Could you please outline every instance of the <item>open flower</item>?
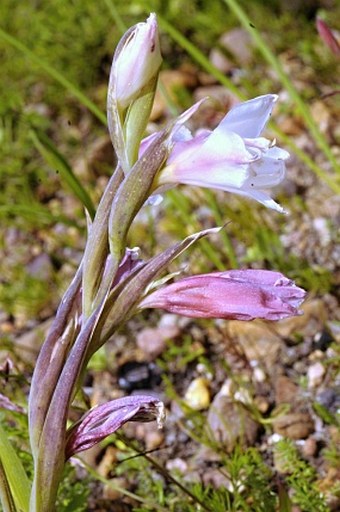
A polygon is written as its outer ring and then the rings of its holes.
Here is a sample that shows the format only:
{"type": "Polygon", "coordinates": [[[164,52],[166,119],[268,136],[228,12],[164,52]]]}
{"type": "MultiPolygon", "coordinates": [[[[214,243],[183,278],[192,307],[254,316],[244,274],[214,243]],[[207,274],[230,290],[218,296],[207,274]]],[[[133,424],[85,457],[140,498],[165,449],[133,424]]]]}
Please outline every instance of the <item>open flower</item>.
{"type": "Polygon", "coordinates": [[[172,313],[195,318],[218,318],[244,320],[251,320],[258,318],[269,320],[278,320],[300,314],[298,308],[304,299],[306,292],[280,273],[264,270],[235,270],[223,272],[216,272],[184,278],[174,283],[159,289],[144,298],[140,304],[140,308],[160,308],[172,313]]]}
{"type": "Polygon", "coordinates": [[[247,101],[236,106],[225,116],[215,130],[211,131],[205,130],[193,137],[186,128],[178,129],[174,131],[173,141],[174,145],[166,164],[157,179],[157,186],[162,187],[177,184],[184,184],[219,189],[250,197],[277,211],[283,212],[282,208],[270,197],[266,191],[282,182],[285,174],[285,161],[289,156],[288,152],[274,146],[272,142],[260,136],[271,114],[274,105],[278,97],[272,93],[247,101]]]}

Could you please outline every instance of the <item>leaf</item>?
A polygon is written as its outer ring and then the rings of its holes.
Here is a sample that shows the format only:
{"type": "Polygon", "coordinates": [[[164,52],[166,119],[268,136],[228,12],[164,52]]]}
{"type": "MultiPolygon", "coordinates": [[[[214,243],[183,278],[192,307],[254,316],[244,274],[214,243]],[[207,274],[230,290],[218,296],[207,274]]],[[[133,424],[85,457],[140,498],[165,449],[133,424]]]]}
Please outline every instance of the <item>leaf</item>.
{"type": "Polygon", "coordinates": [[[0,464],[2,467],[5,474],[6,480],[8,482],[13,500],[17,511],[28,512],[29,510],[30,488],[30,483],[22,464],[17,454],[8,439],[6,433],[0,425],[0,464]]]}
{"type": "Polygon", "coordinates": [[[36,148],[49,165],[53,168],[57,169],[67,185],[76,197],[80,200],[84,207],[88,212],[92,220],[93,220],[95,213],[95,209],[91,199],[88,193],[74,173],[68,162],[55,146],[50,138],[44,133],[31,130],[30,133],[31,138],[36,148]]]}

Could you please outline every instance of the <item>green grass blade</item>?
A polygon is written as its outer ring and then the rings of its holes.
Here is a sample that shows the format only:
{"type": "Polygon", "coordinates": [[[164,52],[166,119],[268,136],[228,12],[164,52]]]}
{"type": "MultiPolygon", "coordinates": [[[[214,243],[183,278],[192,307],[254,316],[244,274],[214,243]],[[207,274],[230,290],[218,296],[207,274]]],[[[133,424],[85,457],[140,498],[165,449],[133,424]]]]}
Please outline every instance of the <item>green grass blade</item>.
{"type": "Polygon", "coordinates": [[[30,483],[22,464],[14,449],[8,439],[6,434],[0,423],[0,462],[4,471],[7,481],[9,485],[14,503],[18,512],[29,512],[30,487],[30,483]]]}
{"type": "Polygon", "coordinates": [[[0,220],[12,217],[22,217],[29,222],[38,223],[42,225],[51,225],[60,222],[66,225],[75,227],[80,230],[80,227],[77,222],[63,215],[54,215],[45,207],[37,202],[32,203],[16,204],[4,204],[0,205],[0,220]]]}
{"type": "Polygon", "coordinates": [[[231,9],[245,29],[251,35],[262,55],[279,77],[282,83],[289,93],[292,99],[295,103],[298,111],[303,118],[306,125],[317,144],[332,164],[336,172],[340,172],[340,167],[325,138],[320,131],[311,114],[310,110],[299,94],[293,83],[285,72],[279,60],[271,50],[257,30],[253,26],[251,22],[237,0],[223,0],[226,5],[231,9]]]}
{"type": "Polygon", "coordinates": [[[113,0],[103,0],[106,5],[109,11],[112,18],[121,34],[124,34],[128,27],[125,24],[115,6],[113,0]]]}
{"type": "Polygon", "coordinates": [[[50,138],[44,133],[31,130],[30,135],[35,146],[42,156],[51,167],[57,169],[64,180],[73,193],[81,202],[88,212],[92,220],[93,220],[95,213],[95,208],[89,195],[75,174],[67,161],[55,146],[50,138]]]}
{"type": "MultiPolygon", "coordinates": [[[[226,220],[222,215],[219,209],[219,206],[213,193],[210,189],[204,190],[206,201],[212,212],[217,226],[221,226],[225,224],[226,220]]],[[[228,258],[230,267],[235,269],[239,266],[235,252],[229,236],[228,236],[226,228],[220,231],[220,236],[225,248],[226,254],[228,258]]]]}
{"type": "Polygon", "coordinates": [[[0,504],[2,505],[4,512],[17,512],[16,509],[15,505],[11,492],[9,484],[7,480],[5,472],[0,458],[0,504]]]}
{"type": "Polygon", "coordinates": [[[8,43],[26,56],[36,65],[42,69],[56,81],[71,93],[75,97],[79,100],[79,102],[87,108],[106,126],[106,117],[104,113],[83,93],[60,72],[53,67],[48,63],[34,54],[33,52],[17,39],[0,28],[0,36],[8,43]]]}

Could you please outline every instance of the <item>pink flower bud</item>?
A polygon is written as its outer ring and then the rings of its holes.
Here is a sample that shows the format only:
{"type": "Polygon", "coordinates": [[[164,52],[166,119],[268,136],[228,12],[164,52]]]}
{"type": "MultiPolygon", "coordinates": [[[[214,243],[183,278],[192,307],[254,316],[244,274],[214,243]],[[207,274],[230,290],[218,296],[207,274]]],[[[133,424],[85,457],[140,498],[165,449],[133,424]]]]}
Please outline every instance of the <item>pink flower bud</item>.
{"type": "Polygon", "coordinates": [[[300,314],[298,308],[304,299],[306,292],[280,273],[264,270],[234,270],[223,272],[217,272],[189,277],[159,289],[144,298],[140,305],[141,308],[160,308],[173,313],[195,318],[218,318],[244,320],[251,320],[258,318],[269,320],[278,320],[300,314]]]}
{"type": "Polygon", "coordinates": [[[340,56],[340,45],[333,32],[325,22],[319,18],[317,18],[316,23],[316,25],[319,35],[323,41],[328,47],[332,52],[335,56],[340,56]]]}
{"type": "Polygon", "coordinates": [[[117,104],[122,108],[126,108],[130,102],[137,98],[145,86],[154,78],[156,78],[162,61],[156,16],[152,12],[146,22],[138,23],[128,34],[120,50],[114,60],[111,73],[113,75],[110,80],[114,85],[117,104]]]}
{"type": "Polygon", "coordinates": [[[69,429],[67,436],[66,451],[66,459],[79,452],[88,449],[119,429],[128,421],[134,421],[147,422],[157,420],[159,428],[161,427],[165,419],[164,404],[151,396],[141,395],[134,395],[136,396],[125,397],[111,401],[93,408],[81,418],[81,420],[69,429]]]}

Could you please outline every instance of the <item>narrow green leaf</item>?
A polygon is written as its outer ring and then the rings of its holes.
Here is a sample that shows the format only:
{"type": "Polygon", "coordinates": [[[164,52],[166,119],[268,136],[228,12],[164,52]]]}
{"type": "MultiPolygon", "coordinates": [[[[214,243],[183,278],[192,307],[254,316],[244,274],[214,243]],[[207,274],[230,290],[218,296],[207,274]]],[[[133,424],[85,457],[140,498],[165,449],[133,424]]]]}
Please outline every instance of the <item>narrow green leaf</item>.
{"type": "Polygon", "coordinates": [[[5,474],[3,466],[0,458],[0,504],[2,505],[4,512],[16,512],[16,508],[13,499],[9,484],[5,474]]]}
{"type": "Polygon", "coordinates": [[[67,161],[54,145],[52,141],[47,135],[31,129],[30,134],[31,138],[36,148],[49,165],[53,168],[57,169],[67,185],[73,193],[81,202],[88,212],[92,220],[93,220],[95,213],[95,208],[89,195],[75,174],[67,161]]]}
{"type": "Polygon", "coordinates": [[[22,464],[19,458],[11,444],[7,438],[6,433],[0,425],[0,462],[1,464],[11,491],[12,497],[18,512],[29,512],[30,487],[30,483],[22,464]]]}
{"type": "Polygon", "coordinates": [[[168,22],[165,19],[158,15],[159,24],[162,29],[170,35],[172,39],[178,43],[194,60],[202,66],[202,68],[213,76],[223,85],[239,98],[244,100],[244,95],[241,94],[238,88],[226,75],[216,68],[204,54],[182,34],[168,22]]]}
{"type": "Polygon", "coordinates": [[[60,222],[66,225],[73,226],[79,229],[78,224],[74,220],[70,220],[68,217],[61,215],[55,215],[51,213],[48,209],[37,202],[34,202],[30,204],[6,204],[0,205],[0,218],[9,217],[24,217],[27,221],[41,224],[48,225],[60,222]]]}

